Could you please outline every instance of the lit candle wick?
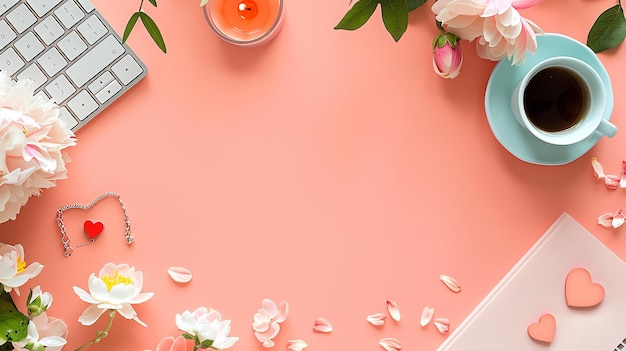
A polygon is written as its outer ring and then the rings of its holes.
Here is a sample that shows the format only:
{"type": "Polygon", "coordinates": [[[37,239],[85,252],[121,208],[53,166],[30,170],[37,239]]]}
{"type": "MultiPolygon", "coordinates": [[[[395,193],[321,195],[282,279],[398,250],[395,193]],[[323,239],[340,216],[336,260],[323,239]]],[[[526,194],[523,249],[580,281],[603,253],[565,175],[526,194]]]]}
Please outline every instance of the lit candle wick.
{"type": "Polygon", "coordinates": [[[258,12],[258,7],[256,3],[252,0],[243,0],[245,1],[241,1],[238,5],[238,14],[242,19],[247,20],[252,19],[257,16],[258,12]]]}

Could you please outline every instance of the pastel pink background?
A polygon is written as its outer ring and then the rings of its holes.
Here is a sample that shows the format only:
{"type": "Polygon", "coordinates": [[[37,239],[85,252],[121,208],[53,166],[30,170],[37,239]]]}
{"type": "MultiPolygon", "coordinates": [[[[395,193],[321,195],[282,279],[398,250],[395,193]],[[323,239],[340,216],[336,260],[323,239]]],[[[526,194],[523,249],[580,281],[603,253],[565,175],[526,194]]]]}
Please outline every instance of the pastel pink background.
{"type": "MultiPolygon", "coordinates": [[[[419,319],[423,306],[434,306],[435,316],[449,318],[453,330],[561,213],[567,211],[621,257],[626,257],[626,229],[608,230],[596,224],[597,216],[624,206],[625,190],[610,191],[593,177],[590,160],[595,155],[610,173],[618,173],[626,153],[626,85],[623,72],[624,46],[599,55],[611,77],[616,101],[612,121],[621,129],[613,139],[604,138],[584,156],[565,166],[536,166],[518,160],[497,142],[489,127],[483,106],[485,88],[494,63],[477,58],[472,43],[463,42],[464,69],[455,80],[442,80],[432,70],[431,43],[437,32],[429,3],[411,14],[409,28],[397,44],[382,27],[379,9],[362,29],[352,32],[332,29],[349,8],[349,0],[286,1],[286,20],[282,31],[270,44],[257,48],[237,48],[212,35],[196,0],[161,0],[157,9],[144,5],[163,31],[169,52],[163,55],[139,26],[128,41],[150,69],[147,77],[90,124],[77,132],[78,146],[70,149],[69,178],[30,201],[16,220],[0,225],[0,241],[24,245],[28,262],[37,261],[45,265],[43,272],[23,288],[23,296],[38,283],[56,298],[48,315],[64,319],[71,328],[67,351],[91,339],[107,323],[104,317],[90,328],[76,322],[86,305],[72,291],[72,285],[87,288],[87,278],[106,262],[129,263],[145,273],[144,291],[156,292],[154,298],[136,308],[148,328],[117,317],[110,336],[90,350],[152,350],[163,336],[179,334],[174,321],[176,313],[202,306],[216,309],[233,322],[231,335],[241,337],[233,350],[264,350],[251,333],[252,318],[264,298],[289,302],[290,314],[277,339],[276,350],[285,350],[287,339],[304,339],[312,350],[377,350],[380,337],[397,337],[407,350],[435,350],[445,338],[431,325],[421,329],[419,319]],[[127,207],[136,241],[131,248],[124,243],[120,207],[109,198],[88,213],[67,212],[66,219],[73,245],[86,240],[80,228],[86,218],[105,222],[105,231],[94,245],[78,248],[70,259],[64,258],[55,216],[56,208],[71,203],[87,203],[106,190],[120,193],[127,207]],[[384,311],[387,299],[398,301],[403,319],[376,328],[366,322],[366,315],[384,311]],[[187,266],[195,275],[188,285],[175,284],[165,272],[169,266],[187,266]],[[330,334],[312,333],[314,318],[326,317],[336,329],[330,334]],[[455,295],[438,280],[441,273],[454,276],[464,289],[455,295]]],[[[549,32],[563,33],[584,42],[595,17],[616,2],[605,0],[549,0],[521,13],[549,32]]],[[[140,1],[94,1],[119,33],[140,1]]]]}

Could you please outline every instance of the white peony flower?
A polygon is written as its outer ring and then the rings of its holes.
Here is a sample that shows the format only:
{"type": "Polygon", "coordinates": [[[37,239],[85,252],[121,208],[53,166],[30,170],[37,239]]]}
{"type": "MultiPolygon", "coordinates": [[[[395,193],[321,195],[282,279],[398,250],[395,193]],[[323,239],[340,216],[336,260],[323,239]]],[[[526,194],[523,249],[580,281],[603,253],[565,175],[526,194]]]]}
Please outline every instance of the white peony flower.
{"type": "Polygon", "coordinates": [[[57,180],[67,178],[65,163],[70,159],[62,153],[63,149],[76,144],[75,136],[67,126],[58,118],[59,110],[57,105],[40,94],[34,96],[34,84],[29,80],[14,81],[4,72],[0,72],[0,223],[15,219],[21,208],[31,196],[40,194],[41,189],[54,187],[57,180]]]}
{"type": "Polygon", "coordinates": [[[19,296],[19,287],[26,283],[30,279],[36,276],[41,272],[43,265],[37,262],[33,262],[31,265],[27,266],[25,259],[24,250],[21,244],[18,244],[14,246],[2,243],[0,243],[0,282],[7,293],[14,289],[19,296]]]}
{"type": "Polygon", "coordinates": [[[518,10],[530,7],[540,2],[542,0],[436,0],[431,9],[436,15],[437,21],[441,22],[446,30],[465,40],[472,41],[476,39],[477,54],[482,58],[497,61],[505,57],[509,58],[515,65],[524,63],[527,52],[535,54],[537,47],[536,34],[543,34],[542,30],[533,22],[521,16],[518,10]]]}
{"type": "Polygon", "coordinates": [[[233,346],[239,339],[238,337],[229,337],[231,320],[222,320],[219,312],[205,307],[201,307],[192,312],[188,310],[176,315],[176,324],[178,328],[196,339],[196,343],[204,344],[208,343],[211,348],[221,350],[227,349],[233,346]]]}
{"type": "Polygon", "coordinates": [[[19,342],[12,342],[15,351],[39,350],[52,351],[61,351],[66,342],[68,331],[67,325],[62,320],[51,317],[47,317],[45,313],[44,313],[29,322],[28,329],[28,335],[26,339],[19,342]]]}
{"type": "Polygon", "coordinates": [[[120,264],[106,263],[97,276],[92,273],[88,280],[89,293],[78,287],[74,286],[73,289],[80,299],[91,304],[79,317],[79,321],[84,325],[93,325],[103,313],[108,310],[115,310],[121,314],[125,319],[133,319],[145,327],[146,324],[139,320],[135,311],[131,305],[142,303],[150,299],[155,293],[141,293],[143,282],[143,273],[125,264],[120,264]]]}

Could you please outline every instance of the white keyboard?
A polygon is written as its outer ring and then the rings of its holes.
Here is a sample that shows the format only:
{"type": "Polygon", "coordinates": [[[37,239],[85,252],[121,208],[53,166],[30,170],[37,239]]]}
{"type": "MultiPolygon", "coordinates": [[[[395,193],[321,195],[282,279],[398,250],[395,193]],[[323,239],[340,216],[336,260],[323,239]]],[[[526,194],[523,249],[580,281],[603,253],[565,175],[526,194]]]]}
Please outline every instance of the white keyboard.
{"type": "Polygon", "coordinates": [[[0,71],[6,71],[14,80],[29,79],[34,81],[37,93],[42,93],[51,98],[60,106],[60,117],[74,132],[82,127],[107,106],[127,91],[147,74],[147,68],[135,53],[126,45],[89,0],[0,0],[0,71]]]}

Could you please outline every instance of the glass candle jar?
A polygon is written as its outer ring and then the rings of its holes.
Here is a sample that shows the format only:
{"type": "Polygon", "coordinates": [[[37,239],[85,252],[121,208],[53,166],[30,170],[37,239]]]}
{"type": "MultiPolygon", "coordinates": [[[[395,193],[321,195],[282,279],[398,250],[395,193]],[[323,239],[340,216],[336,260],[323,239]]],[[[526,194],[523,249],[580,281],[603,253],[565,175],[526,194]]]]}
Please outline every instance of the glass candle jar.
{"type": "Polygon", "coordinates": [[[205,17],[210,27],[219,38],[234,45],[252,47],[261,45],[266,43],[273,39],[278,33],[282,27],[284,19],[284,0],[209,0],[203,9],[205,17]]]}

